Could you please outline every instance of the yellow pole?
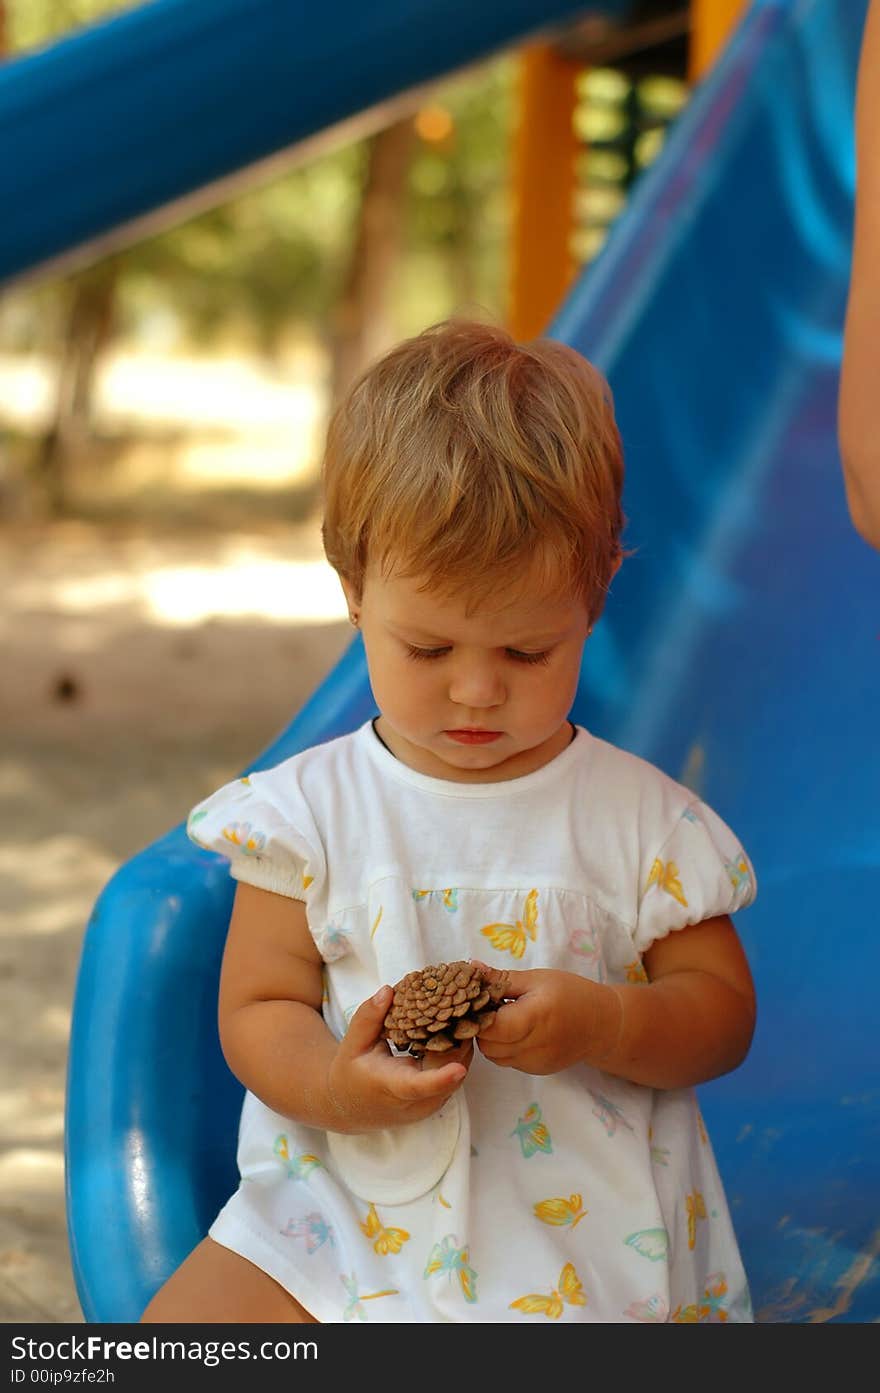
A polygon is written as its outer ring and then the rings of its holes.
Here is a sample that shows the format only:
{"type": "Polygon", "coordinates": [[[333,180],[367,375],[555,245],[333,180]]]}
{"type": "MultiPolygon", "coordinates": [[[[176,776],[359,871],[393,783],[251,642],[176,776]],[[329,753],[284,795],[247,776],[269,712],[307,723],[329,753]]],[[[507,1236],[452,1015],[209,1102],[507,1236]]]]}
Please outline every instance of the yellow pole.
{"type": "Polygon", "coordinates": [[[726,43],[749,4],[749,0],[691,0],[691,12],[689,62],[689,80],[696,83],[705,75],[726,43]]]}
{"type": "Polygon", "coordinates": [[[576,182],[576,158],[580,147],[574,128],[577,77],[581,65],[559,54],[550,44],[534,43],[524,47],[520,57],[518,121],[514,139],[512,183],[513,200],[509,319],[510,332],[518,339],[527,339],[542,334],[570,285],[577,267],[571,250],[576,182]]]}

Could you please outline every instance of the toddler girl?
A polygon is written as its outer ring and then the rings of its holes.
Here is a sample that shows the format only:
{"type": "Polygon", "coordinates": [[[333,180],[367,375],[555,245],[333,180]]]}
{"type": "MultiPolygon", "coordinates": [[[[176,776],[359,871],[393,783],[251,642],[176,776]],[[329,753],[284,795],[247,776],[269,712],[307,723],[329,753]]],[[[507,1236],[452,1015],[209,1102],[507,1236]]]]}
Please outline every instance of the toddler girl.
{"type": "Polygon", "coordinates": [[[729,916],[755,897],[754,870],[734,834],[707,805],[660,770],[569,722],[584,650],[621,557],[623,459],[609,391],[601,375],[576,351],[549,340],[519,346],[493,326],[452,320],[401,344],[364,374],[331,420],[324,463],[325,545],[363,639],[378,719],[214,792],[188,818],[193,841],[228,858],[237,886],[221,977],[218,1026],[227,1063],[247,1089],[239,1133],[240,1184],[201,1243],[150,1302],[145,1321],[615,1322],[751,1320],[747,1282],[694,1087],[740,1064],[751,1041],[755,1012],[751,974],[729,916]],[[508,974],[504,1003],[478,1040],[423,1059],[393,1053],[381,1035],[394,984],[412,970],[464,958],[508,974]]]}

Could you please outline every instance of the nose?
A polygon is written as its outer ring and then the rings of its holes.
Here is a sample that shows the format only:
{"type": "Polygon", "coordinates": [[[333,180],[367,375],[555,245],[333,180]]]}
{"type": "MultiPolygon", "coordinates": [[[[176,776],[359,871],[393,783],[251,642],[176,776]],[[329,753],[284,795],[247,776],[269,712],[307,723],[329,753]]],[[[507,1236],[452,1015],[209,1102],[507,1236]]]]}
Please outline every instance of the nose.
{"type": "Polygon", "coordinates": [[[476,711],[496,707],[504,702],[507,694],[506,685],[500,665],[493,655],[470,655],[461,653],[455,655],[450,680],[449,692],[450,700],[458,706],[476,711]]]}

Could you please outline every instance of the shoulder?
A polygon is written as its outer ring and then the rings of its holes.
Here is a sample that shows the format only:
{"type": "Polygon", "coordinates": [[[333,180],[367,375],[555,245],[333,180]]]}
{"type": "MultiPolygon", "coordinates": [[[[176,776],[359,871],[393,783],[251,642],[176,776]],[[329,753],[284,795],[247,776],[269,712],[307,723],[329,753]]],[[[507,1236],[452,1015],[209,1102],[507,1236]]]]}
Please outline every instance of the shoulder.
{"type": "Polygon", "coordinates": [[[276,803],[281,809],[293,801],[299,803],[320,800],[322,790],[333,784],[341,777],[349,777],[361,770],[367,763],[364,750],[366,726],[308,747],[271,766],[253,770],[241,781],[248,785],[255,796],[276,803]]]}
{"type": "Polygon", "coordinates": [[[215,790],[190,811],[186,827],[188,837],[199,849],[221,855],[228,863],[233,878],[272,892],[313,903],[325,893],[327,877],[326,827],[328,823],[326,798],[322,800],[320,791],[340,784],[333,771],[349,757],[358,732],[301,751],[266,769],[257,769],[215,790]]]}
{"type": "MultiPolygon", "coordinates": [[[[722,864],[738,890],[748,886],[750,896],[754,896],[755,880],[754,871],[740,838],[716,809],[705,802],[699,794],[688,788],[648,761],[600,740],[597,763],[601,779],[601,801],[616,835],[624,842],[628,835],[636,835],[641,872],[653,869],[657,859],[686,855],[711,867],[713,874],[722,864]]],[[[749,900],[743,895],[740,904],[749,900]]]]}
{"type": "Polygon", "coordinates": [[[217,851],[237,864],[264,860],[310,862],[312,880],[324,862],[324,838],[321,830],[327,823],[329,792],[347,783],[336,775],[358,757],[352,754],[359,732],[354,732],[319,745],[309,747],[270,767],[257,769],[216,789],[192,809],[187,820],[187,835],[201,849],[217,851]]]}
{"type": "Polygon", "coordinates": [[[616,810],[629,819],[634,817],[648,825],[657,822],[668,825],[678,820],[690,806],[698,801],[698,796],[648,760],[598,737],[589,734],[589,748],[584,752],[583,773],[610,812],[616,810]]]}

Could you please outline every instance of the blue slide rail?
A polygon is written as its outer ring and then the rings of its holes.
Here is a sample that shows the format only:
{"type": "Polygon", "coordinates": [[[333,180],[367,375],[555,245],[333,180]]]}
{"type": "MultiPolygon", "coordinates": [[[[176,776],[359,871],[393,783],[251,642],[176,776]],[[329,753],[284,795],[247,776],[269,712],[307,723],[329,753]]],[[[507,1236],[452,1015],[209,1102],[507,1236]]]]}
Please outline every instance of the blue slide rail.
{"type": "Polygon", "coordinates": [[[322,5],[296,0],[155,0],[73,34],[49,48],[0,66],[0,284],[93,242],[114,245],[150,229],[154,213],[298,145],[312,135],[519,40],[591,9],[612,16],[627,14],[634,0],[478,0],[336,0],[322,5]]]}
{"type": "MultiPolygon", "coordinates": [[[[835,405],[850,250],[854,175],[852,113],[864,0],[756,0],[726,54],[680,118],[657,165],[644,177],[597,263],[575,288],[549,332],[583,350],[607,372],[614,390],[628,463],[625,501],[635,555],[625,563],[585,657],[573,715],[601,736],[643,755],[700,792],[740,833],[758,869],[759,899],[737,920],[759,988],[759,1023],[751,1055],[740,1069],[700,1091],[738,1229],[759,1321],[853,1321],[880,1318],[877,1216],[880,1193],[880,1075],[872,999],[880,965],[875,902],[880,880],[878,704],[880,559],[860,541],[849,524],[836,448],[835,405]]],[[[152,1291],[201,1236],[235,1183],[234,1137],[241,1090],[224,1065],[216,1037],[217,975],[232,891],[224,860],[191,846],[181,826],[121,867],[98,899],[85,938],[74,1007],[67,1100],[67,1195],[73,1269],[87,1320],[135,1320],[152,1291]]],[[[260,768],[354,727],[375,710],[358,637],[303,708],[251,768],[260,768]]]]}

